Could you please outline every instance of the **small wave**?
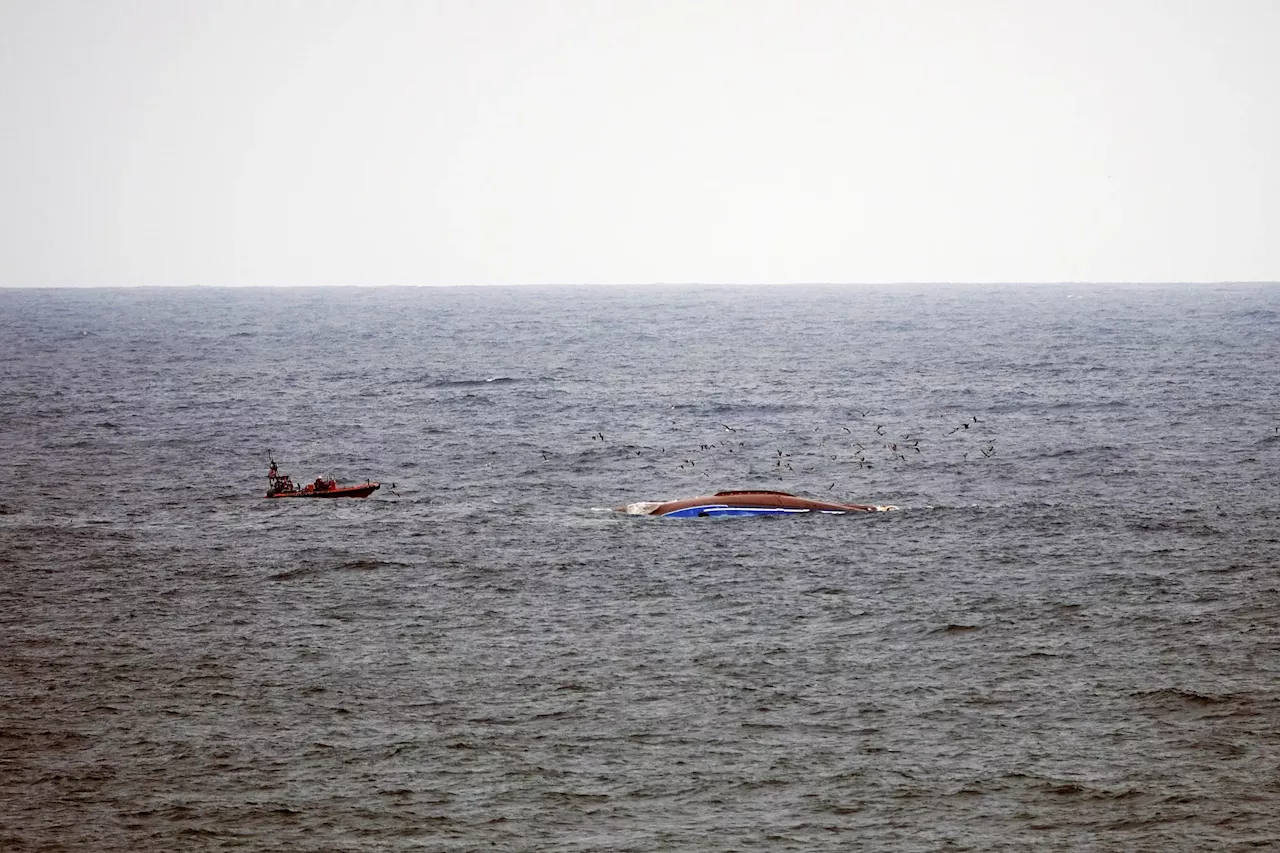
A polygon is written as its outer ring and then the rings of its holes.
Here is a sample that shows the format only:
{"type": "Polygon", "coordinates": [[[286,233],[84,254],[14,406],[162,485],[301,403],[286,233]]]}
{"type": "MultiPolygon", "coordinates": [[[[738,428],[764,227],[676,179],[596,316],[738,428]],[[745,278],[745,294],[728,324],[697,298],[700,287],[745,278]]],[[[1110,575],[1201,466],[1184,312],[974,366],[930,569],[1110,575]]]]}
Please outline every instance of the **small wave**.
{"type": "Polygon", "coordinates": [[[1196,707],[1205,707],[1221,705],[1239,701],[1239,697],[1229,694],[1219,694],[1205,693],[1179,688],[1162,688],[1157,690],[1141,691],[1131,694],[1137,698],[1159,701],[1170,701],[1174,703],[1196,707]]]}
{"type": "Polygon", "coordinates": [[[566,692],[579,692],[584,693],[593,692],[593,687],[575,682],[570,682],[563,684],[557,685],[554,690],[566,692]]]}
{"type": "Polygon", "coordinates": [[[857,814],[866,808],[859,804],[853,804],[833,803],[828,805],[819,805],[816,810],[834,815],[841,816],[857,814]]]}
{"type": "Polygon", "coordinates": [[[323,566],[311,564],[280,571],[269,576],[271,580],[286,581],[322,573],[326,571],[343,571],[364,572],[390,568],[407,568],[407,564],[394,561],[387,561],[372,559],[351,559],[334,566],[323,566]]]}
{"type": "Polygon", "coordinates": [[[369,571],[384,568],[407,568],[406,564],[394,561],[385,561],[373,559],[357,559],[345,562],[339,567],[341,570],[362,571],[369,571]]]}
{"type": "Polygon", "coordinates": [[[401,386],[408,385],[429,388],[439,388],[443,389],[456,388],[481,387],[492,385],[502,385],[526,381],[525,378],[504,374],[497,374],[485,376],[442,377],[437,375],[421,374],[405,376],[387,381],[388,386],[401,386]]]}
{"type": "Polygon", "coordinates": [[[541,713],[535,713],[531,715],[530,720],[539,720],[558,719],[572,716],[577,712],[573,710],[560,709],[560,710],[549,711],[541,713]]]}
{"type": "Polygon", "coordinates": [[[735,787],[741,790],[752,791],[786,787],[791,784],[788,780],[779,778],[771,777],[767,778],[743,781],[736,784],[735,787]]]}
{"type": "Polygon", "coordinates": [[[446,388],[456,388],[481,387],[492,384],[505,384],[517,382],[517,378],[501,375],[485,378],[427,379],[416,380],[427,387],[446,388]]]}
{"type": "Polygon", "coordinates": [[[1069,782],[1050,781],[1041,786],[1041,790],[1046,793],[1066,797],[1078,797],[1094,800],[1123,800],[1141,796],[1141,792],[1127,788],[1114,791],[1101,788],[1097,788],[1076,782],[1069,782]]]}
{"type": "Polygon", "coordinates": [[[582,792],[566,791],[549,791],[542,795],[544,799],[549,799],[568,802],[602,802],[610,800],[610,796],[605,793],[582,792]]]}
{"type": "Polygon", "coordinates": [[[1091,455],[1107,455],[1117,453],[1117,448],[1106,444],[1083,447],[1073,447],[1041,453],[1038,458],[1045,459],[1057,459],[1091,455]]]}
{"type": "Polygon", "coordinates": [[[983,626],[979,625],[971,625],[955,623],[951,623],[932,629],[927,633],[934,634],[960,634],[978,630],[983,626]]]}
{"type": "Polygon", "coordinates": [[[1076,783],[1067,783],[1063,784],[1047,786],[1044,790],[1048,793],[1060,795],[1075,795],[1085,793],[1088,789],[1076,783]]]}
{"type": "Polygon", "coordinates": [[[304,567],[300,568],[282,571],[269,576],[271,580],[290,580],[312,574],[318,571],[313,567],[304,567]]]}
{"type": "Polygon", "coordinates": [[[1048,405],[1046,408],[1051,411],[1073,410],[1100,411],[1115,409],[1128,408],[1132,406],[1130,402],[1122,400],[1109,400],[1105,401],[1062,401],[1048,405]]]}
{"type": "Polygon", "coordinates": [[[481,405],[490,406],[494,405],[494,401],[486,396],[470,393],[466,393],[460,396],[445,402],[445,405],[481,405]]]}

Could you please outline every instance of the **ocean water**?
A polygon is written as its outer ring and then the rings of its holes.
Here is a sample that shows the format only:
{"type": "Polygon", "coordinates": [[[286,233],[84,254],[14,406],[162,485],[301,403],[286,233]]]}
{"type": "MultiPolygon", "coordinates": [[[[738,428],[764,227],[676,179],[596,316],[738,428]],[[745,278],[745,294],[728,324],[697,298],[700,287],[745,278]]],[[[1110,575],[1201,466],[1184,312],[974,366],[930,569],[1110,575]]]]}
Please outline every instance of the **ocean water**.
{"type": "Polygon", "coordinates": [[[1050,286],[0,290],[0,849],[7,851],[678,851],[1243,850],[1280,848],[1280,338],[1280,286],[1050,286]],[[870,516],[668,520],[617,515],[610,506],[751,486],[901,508],[870,516]],[[297,479],[381,480],[368,501],[263,501],[269,457],[297,479]]]}

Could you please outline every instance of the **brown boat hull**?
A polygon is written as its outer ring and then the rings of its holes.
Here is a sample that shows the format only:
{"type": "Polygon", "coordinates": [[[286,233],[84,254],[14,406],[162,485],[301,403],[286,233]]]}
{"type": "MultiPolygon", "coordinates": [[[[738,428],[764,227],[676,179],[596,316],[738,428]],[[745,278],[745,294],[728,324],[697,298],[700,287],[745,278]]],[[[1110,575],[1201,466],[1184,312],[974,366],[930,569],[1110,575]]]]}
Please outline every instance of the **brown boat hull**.
{"type": "Polygon", "coordinates": [[[671,517],[707,517],[806,514],[810,513],[839,514],[885,511],[896,508],[891,506],[848,504],[810,499],[783,492],[759,490],[723,491],[712,495],[662,502],[642,502],[619,507],[619,511],[631,514],[671,517]]]}

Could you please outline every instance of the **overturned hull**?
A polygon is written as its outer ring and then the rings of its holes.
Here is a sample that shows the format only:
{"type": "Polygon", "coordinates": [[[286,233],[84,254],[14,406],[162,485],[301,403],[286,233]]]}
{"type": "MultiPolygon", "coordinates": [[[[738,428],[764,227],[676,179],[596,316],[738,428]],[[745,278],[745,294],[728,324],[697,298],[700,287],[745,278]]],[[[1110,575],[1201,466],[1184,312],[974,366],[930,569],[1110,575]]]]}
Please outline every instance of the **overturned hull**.
{"type": "Polygon", "coordinates": [[[840,515],[853,513],[889,511],[897,508],[886,505],[847,504],[809,499],[784,492],[760,490],[722,491],[710,496],[703,496],[664,502],[639,502],[616,508],[620,512],[635,515],[649,515],[673,518],[774,515],[790,515],[814,513],[840,515]]]}

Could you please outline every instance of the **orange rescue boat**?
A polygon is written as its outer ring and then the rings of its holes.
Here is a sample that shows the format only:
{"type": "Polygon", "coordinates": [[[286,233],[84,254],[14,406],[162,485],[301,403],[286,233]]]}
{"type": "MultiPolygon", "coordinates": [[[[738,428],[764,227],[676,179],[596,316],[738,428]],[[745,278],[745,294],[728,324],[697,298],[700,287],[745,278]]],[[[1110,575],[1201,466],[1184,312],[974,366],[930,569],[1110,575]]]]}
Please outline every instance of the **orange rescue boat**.
{"type": "Polygon", "coordinates": [[[365,498],[381,487],[380,483],[366,480],[363,484],[339,485],[336,480],[319,477],[312,483],[301,486],[295,484],[287,474],[281,474],[272,458],[268,475],[269,488],[265,498],[365,498]]]}

